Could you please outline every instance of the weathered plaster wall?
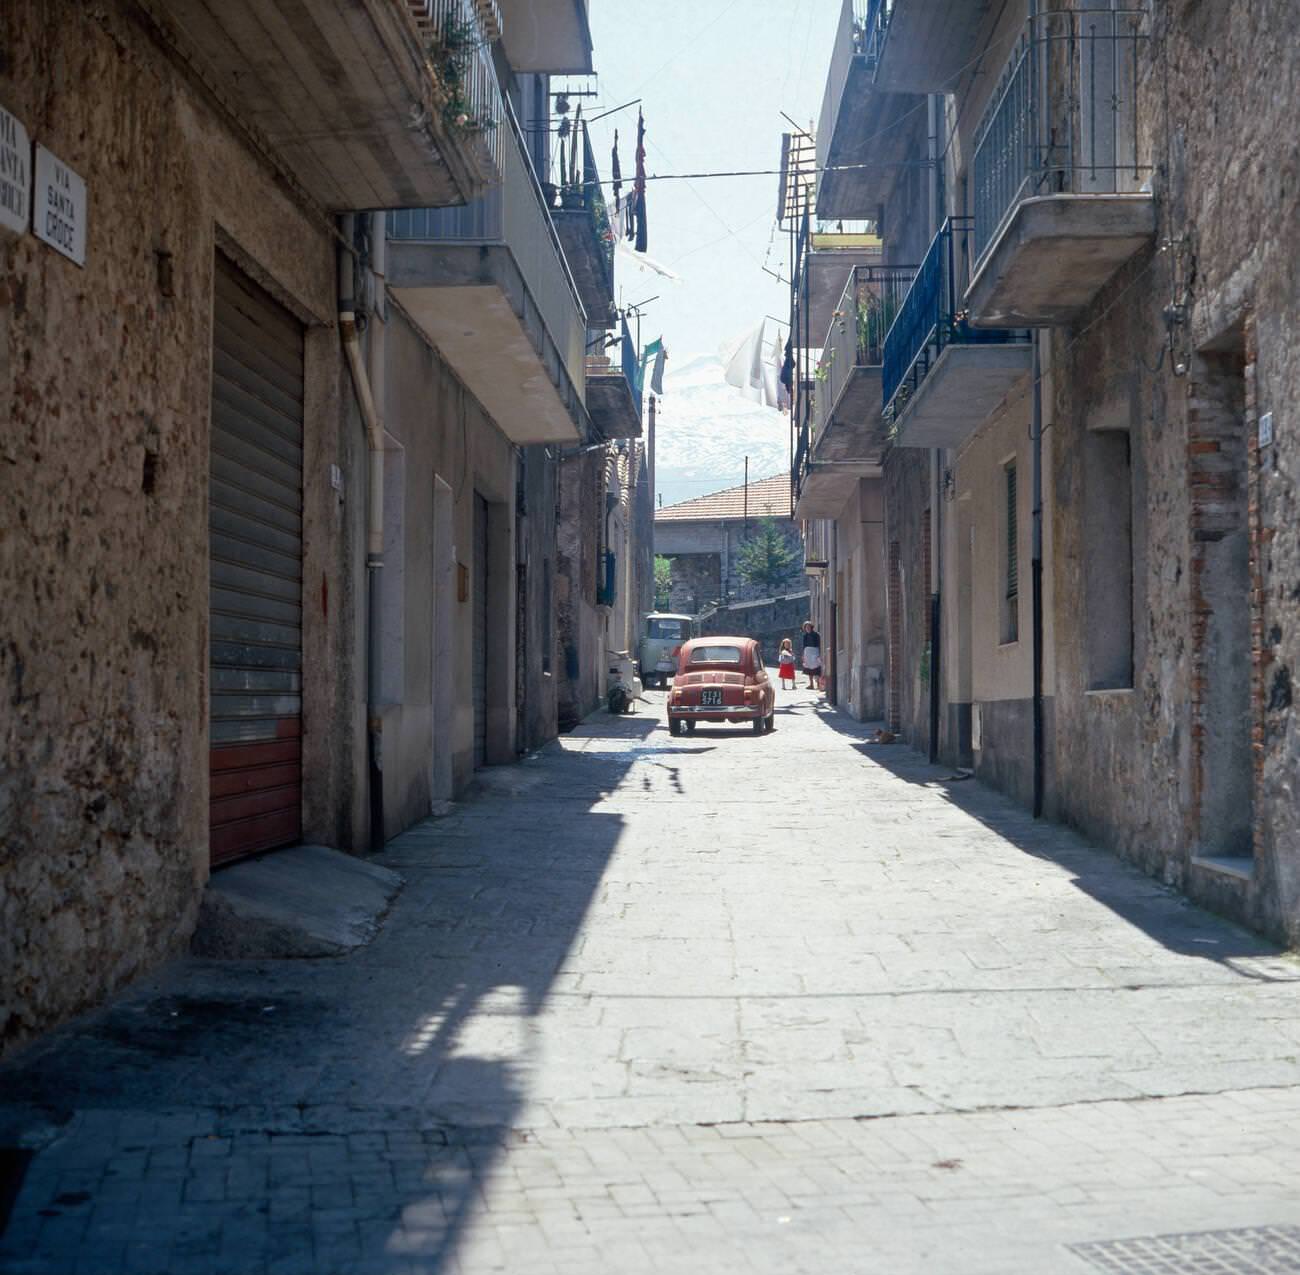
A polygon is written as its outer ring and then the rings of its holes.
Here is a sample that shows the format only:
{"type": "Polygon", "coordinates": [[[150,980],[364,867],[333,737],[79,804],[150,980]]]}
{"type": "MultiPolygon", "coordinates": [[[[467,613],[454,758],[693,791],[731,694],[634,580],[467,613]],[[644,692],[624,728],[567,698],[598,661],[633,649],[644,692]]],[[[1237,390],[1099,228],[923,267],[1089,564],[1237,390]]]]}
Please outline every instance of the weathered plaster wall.
{"type": "Polygon", "coordinates": [[[557,491],[557,464],[546,447],[523,448],[522,540],[527,557],[517,578],[525,590],[521,614],[526,634],[521,653],[524,657],[519,747],[523,750],[533,750],[557,735],[556,634],[554,610],[557,491]]]}
{"type": "MultiPolygon", "coordinates": [[[[386,456],[402,489],[400,519],[390,494],[389,516],[401,543],[386,545],[385,610],[397,632],[386,640],[385,656],[399,664],[385,670],[384,735],[385,832],[391,837],[429,813],[433,756],[436,749],[450,749],[454,792],[460,792],[473,773],[472,602],[458,599],[456,571],[438,573],[435,562],[434,501],[435,477],[447,485],[452,494],[452,543],[457,561],[465,565],[470,582],[474,581],[473,495],[476,488],[497,510],[514,508],[515,449],[400,306],[390,302],[385,345],[385,425],[395,447],[386,456]],[[451,729],[447,737],[434,736],[434,676],[452,677],[451,729]],[[449,609],[453,657],[435,670],[435,632],[438,607],[449,609]]],[[[496,610],[497,636],[511,644],[514,632],[514,583],[511,563],[508,600],[496,610]]]]}
{"type": "Polygon", "coordinates": [[[973,763],[977,774],[1021,800],[1032,800],[1034,759],[1032,717],[1032,446],[1029,439],[1030,391],[1027,379],[1008,395],[1006,407],[974,434],[954,463],[953,480],[954,501],[943,501],[941,535],[950,550],[967,549],[967,553],[945,559],[944,582],[945,680],[950,696],[963,675],[962,661],[969,663],[973,763]],[[1007,600],[1007,468],[1014,463],[1016,472],[1016,551],[1018,590],[1014,605],[1007,600]],[[948,531],[966,521],[970,536],[969,546],[959,546],[948,531]],[[953,630],[965,627],[969,635],[969,650],[953,647],[953,630]],[[962,589],[961,572],[970,571],[970,589],[962,589]],[[962,604],[970,606],[969,618],[961,615],[962,604]]]}
{"type": "Polygon", "coordinates": [[[927,650],[930,609],[930,588],[925,569],[926,556],[923,531],[924,513],[930,504],[930,452],[917,449],[893,449],[887,454],[884,465],[886,554],[892,544],[897,544],[901,586],[898,592],[899,615],[889,622],[902,641],[896,650],[889,651],[889,659],[898,665],[894,670],[899,701],[895,707],[903,740],[922,751],[929,750],[929,666],[927,650]]]}
{"type": "Polygon", "coordinates": [[[844,589],[837,606],[837,665],[836,691],[839,705],[859,720],[883,719],[885,712],[886,668],[886,557],[884,539],[884,480],[861,478],[837,520],[837,587],[844,589]]]}
{"type": "Polygon", "coordinates": [[[0,724],[0,966],[4,975],[0,1039],[10,1044],[92,1002],[184,945],[207,873],[207,476],[213,259],[223,249],[308,324],[305,488],[305,818],[309,835],[344,842],[352,786],[352,726],[347,651],[350,515],[328,488],[328,465],[353,463],[339,420],[340,368],[330,324],[334,308],[334,248],[324,218],[299,206],[122,4],[83,5],[59,0],[14,0],[0,9],[0,97],[32,133],[84,177],[90,190],[86,265],[82,270],[31,236],[0,238],[0,591],[9,598],[0,645],[5,708],[0,724]],[[160,280],[160,253],[172,274],[160,280]]]}
{"type": "Polygon", "coordinates": [[[598,554],[602,543],[606,477],[604,455],[598,450],[561,460],[558,479],[557,542],[556,552],[557,710],[559,729],[570,729],[600,704],[604,694],[604,609],[596,606],[598,554]]]}

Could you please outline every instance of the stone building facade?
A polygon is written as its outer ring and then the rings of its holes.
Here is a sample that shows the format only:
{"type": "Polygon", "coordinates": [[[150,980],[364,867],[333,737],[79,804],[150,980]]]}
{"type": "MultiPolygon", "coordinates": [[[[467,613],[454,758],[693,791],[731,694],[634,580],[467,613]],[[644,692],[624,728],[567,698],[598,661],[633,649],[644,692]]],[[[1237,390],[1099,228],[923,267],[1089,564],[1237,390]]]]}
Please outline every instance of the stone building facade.
{"type": "MultiPolygon", "coordinates": [[[[835,180],[822,183],[812,215],[877,219],[885,262],[912,267],[912,282],[883,346],[879,398],[856,419],[862,464],[877,464],[884,483],[884,541],[865,582],[887,614],[885,719],[910,742],[948,764],[968,767],[1039,813],[1071,822],[1189,895],[1290,942],[1300,934],[1300,840],[1295,785],[1300,749],[1292,686],[1297,655],[1297,438],[1277,424],[1296,390],[1298,192],[1263,174],[1285,172],[1298,146],[1268,85],[1295,81],[1297,55],[1289,6],[1119,5],[1096,0],[1048,6],[896,2],[861,17],[845,4],[816,145],[835,180]],[[852,148],[863,169],[832,168],[852,148]]],[[[814,606],[839,614],[846,600],[832,550],[860,515],[848,505],[829,511],[826,480],[806,464],[796,477],[810,559],[830,563],[814,584],[814,606]]]]}
{"type": "MultiPolygon", "coordinates": [[[[449,117],[437,5],[320,3],[270,49],[259,34],[277,7],[19,0],[0,9],[0,135],[14,156],[63,175],[31,195],[31,217],[0,230],[0,587],[11,602],[0,625],[0,980],[0,1051],[89,1005],[187,945],[210,871],[236,859],[302,841],[359,853],[415,822],[471,782],[475,770],[553,738],[557,728],[564,454],[640,434],[640,414],[622,368],[585,376],[588,313],[544,203],[549,69],[591,68],[585,4],[549,4],[545,49],[512,0],[457,9],[483,36],[472,50],[473,120],[449,117]],[[447,339],[446,319],[468,304],[453,283],[467,256],[493,266],[477,296],[497,316],[473,344],[447,339]],[[438,218],[488,201],[510,220],[486,247],[438,218]],[[50,210],[80,219],[81,242],[49,243],[50,210]]],[[[594,223],[584,250],[604,254],[594,223]]]]}

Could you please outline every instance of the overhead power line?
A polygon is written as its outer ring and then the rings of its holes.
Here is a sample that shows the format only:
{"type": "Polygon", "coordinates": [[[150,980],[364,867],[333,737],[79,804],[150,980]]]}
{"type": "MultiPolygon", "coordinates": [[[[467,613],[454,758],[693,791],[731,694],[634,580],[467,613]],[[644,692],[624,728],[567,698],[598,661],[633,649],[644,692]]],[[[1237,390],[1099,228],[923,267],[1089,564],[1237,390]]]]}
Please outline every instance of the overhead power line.
{"type": "MultiPolygon", "coordinates": [[[[700,172],[660,174],[646,174],[645,181],[669,181],[673,180],[688,181],[707,179],[767,176],[780,176],[783,170],[776,168],[764,169],[704,171],[700,172]]],[[[815,167],[816,173],[934,167],[935,160],[923,160],[874,163],[835,164],[815,167]]],[[[581,184],[591,186],[612,186],[613,182],[608,179],[592,179],[581,184]]]]}

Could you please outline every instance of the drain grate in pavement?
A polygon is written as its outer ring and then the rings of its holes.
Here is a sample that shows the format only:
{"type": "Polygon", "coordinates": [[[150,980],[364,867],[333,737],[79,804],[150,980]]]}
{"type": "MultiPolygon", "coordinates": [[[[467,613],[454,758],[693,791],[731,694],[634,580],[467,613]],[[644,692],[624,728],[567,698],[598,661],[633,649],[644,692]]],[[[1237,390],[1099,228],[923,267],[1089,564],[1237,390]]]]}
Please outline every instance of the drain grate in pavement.
{"type": "Polygon", "coordinates": [[[1252,1228],[1143,1237],[1068,1245],[1072,1251],[1101,1270],[1116,1275],[1300,1275],[1300,1226],[1269,1226],[1252,1228]]]}

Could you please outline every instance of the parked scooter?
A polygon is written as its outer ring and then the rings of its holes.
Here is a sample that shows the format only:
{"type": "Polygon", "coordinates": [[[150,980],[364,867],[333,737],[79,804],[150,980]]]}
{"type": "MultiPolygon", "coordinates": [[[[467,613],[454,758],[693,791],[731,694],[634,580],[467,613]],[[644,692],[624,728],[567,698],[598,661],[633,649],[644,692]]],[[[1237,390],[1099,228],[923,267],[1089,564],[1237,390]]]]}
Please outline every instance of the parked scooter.
{"type": "Polygon", "coordinates": [[[608,651],[607,707],[612,714],[628,713],[634,710],[635,702],[642,697],[643,691],[642,683],[636,674],[634,661],[627,651],[608,651]]]}

